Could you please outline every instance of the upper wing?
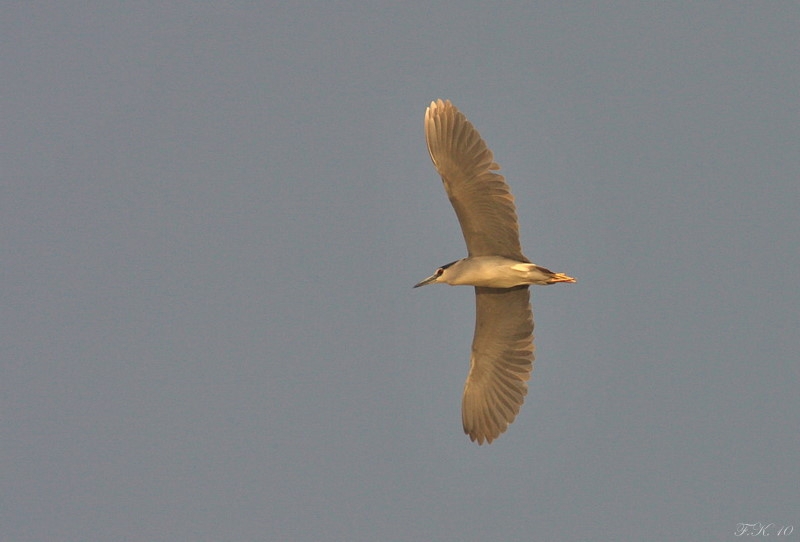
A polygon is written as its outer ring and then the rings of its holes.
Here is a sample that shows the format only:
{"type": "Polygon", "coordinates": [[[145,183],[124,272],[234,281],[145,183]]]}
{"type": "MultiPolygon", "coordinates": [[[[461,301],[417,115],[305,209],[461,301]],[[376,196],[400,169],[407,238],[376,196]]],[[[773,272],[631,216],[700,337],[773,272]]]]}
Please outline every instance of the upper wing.
{"type": "Polygon", "coordinates": [[[425,116],[425,131],[428,149],[433,162],[443,181],[446,191],[458,217],[470,256],[499,255],[519,261],[528,261],[522,254],[519,238],[519,230],[513,197],[502,175],[494,172],[501,167],[493,161],[493,155],[474,127],[459,110],[448,101],[439,100],[430,104],[425,116]]]}
{"type": "Polygon", "coordinates": [[[534,326],[529,293],[527,285],[509,289],[501,289],[476,287],[476,325],[472,347],[471,366],[464,390],[462,405],[462,418],[464,430],[472,440],[482,444],[484,440],[490,443],[501,434],[516,417],[527,393],[527,381],[530,377],[534,359],[533,330],[534,326]]]}

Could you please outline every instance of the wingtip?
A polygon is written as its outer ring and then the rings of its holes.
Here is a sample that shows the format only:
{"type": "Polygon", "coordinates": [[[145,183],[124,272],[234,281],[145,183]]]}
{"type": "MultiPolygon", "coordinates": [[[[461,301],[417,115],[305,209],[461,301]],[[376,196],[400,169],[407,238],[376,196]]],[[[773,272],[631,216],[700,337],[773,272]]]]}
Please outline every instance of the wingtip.
{"type": "Polygon", "coordinates": [[[448,107],[451,108],[455,108],[452,103],[449,99],[443,99],[439,98],[430,102],[428,109],[428,111],[434,110],[440,108],[444,108],[448,107]]]}

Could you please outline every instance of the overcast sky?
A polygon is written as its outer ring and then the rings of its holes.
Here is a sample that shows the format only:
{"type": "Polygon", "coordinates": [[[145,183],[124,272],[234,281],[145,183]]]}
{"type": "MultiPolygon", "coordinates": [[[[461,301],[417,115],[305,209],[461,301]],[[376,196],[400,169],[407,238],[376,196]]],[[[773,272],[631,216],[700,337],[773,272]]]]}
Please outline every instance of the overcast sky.
{"type": "Polygon", "coordinates": [[[800,537],[800,7],[797,2],[333,2],[230,3],[8,2],[0,9],[0,279],[0,539],[11,541],[204,541],[735,540],[738,524],[762,522],[774,538],[789,524],[800,537]],[[526,402],[513,426],[492,445],[476,446],[461,432],[460,405],[474,323],[472,288],[410,288],[440,265],[467,255],[458,224],[425,148],[422,124],[425,107],[436,98],[450,98],[482,133],[516,196],[524,252],[533,262],[578,278],[578,284],[533,288],[537,358],[526,402]]]}

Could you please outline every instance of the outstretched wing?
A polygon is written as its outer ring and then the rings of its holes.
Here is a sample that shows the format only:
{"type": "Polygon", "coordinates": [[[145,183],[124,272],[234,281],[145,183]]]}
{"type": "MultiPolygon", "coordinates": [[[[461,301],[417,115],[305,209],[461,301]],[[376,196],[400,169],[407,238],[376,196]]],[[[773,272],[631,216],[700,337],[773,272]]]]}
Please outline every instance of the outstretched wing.
{"type": "Polygon", "coordinates": [[[447,193],[457,215],[470,256],[498,255],[519,261],[529,262],[522,254],[519,238],[519,230],[513,197],[502,175],[495,173],[501,167],[493,161],[493,155],[474,127],[459,110],[448,101],[437,100],[428,107],[425,117],[425,131],[428,149],[435,167],[441,176],[447,193]]]}
{"type": "Polygon", "coordinates": [[[508,428],[517,415],[527,393],[527,383],[533,368],[534,353],[533,338],[534,325],[529,293],[527,285],[509,289],[476,287],[476,325],[472,348],[470,371],[466,381],[462,403],[462,418],[464,430],[473,441],[490,443],[508,428]]]}

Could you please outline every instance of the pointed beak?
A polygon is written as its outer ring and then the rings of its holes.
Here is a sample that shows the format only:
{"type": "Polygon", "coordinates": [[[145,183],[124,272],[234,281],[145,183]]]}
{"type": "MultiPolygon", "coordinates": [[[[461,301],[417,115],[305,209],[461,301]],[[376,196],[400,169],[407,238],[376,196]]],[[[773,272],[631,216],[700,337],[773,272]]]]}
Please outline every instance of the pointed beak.
{"type": "Polygon", "coordinates": [[[438,277],[439,276],[435,274],[421,281],[415,285],[414,284],[413,288],[417,288],[428,284],[434,283],[438,277]]]}

